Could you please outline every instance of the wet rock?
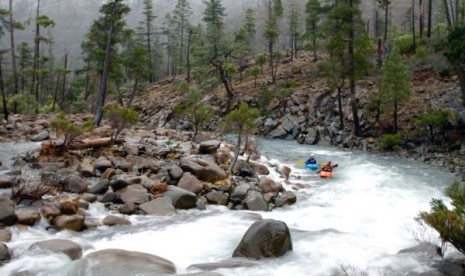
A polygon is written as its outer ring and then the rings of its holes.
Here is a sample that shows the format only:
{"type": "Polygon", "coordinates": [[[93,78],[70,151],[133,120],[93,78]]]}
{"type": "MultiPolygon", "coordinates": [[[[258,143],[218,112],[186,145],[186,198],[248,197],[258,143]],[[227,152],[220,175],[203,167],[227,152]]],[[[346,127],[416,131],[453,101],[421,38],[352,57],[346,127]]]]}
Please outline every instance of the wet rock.
{"type": "Polygon", "coordinates": [[[61,213],[67,215],[73,215],[77,213],[80,207],[79,199],[78,197],[62,196],[57,199],[54,205],[58,207],[61,213]]]}
{"type": "Polygon", "coordinates": [[[112,215],[108,215],[102,220],[103,225],[111,226],[122,225],[131,225],[131,222],[127,219],[123,217],[119,216],[112,215]]]}
{"type": "Polygon", "coordinates": [[[106,171],[108,168],[112,168],[112,164],[111,161],[102,156],[93,162],[93,169],[96,173],[98,171],[102,173],[106,171]]]}
{"type": "Polygon", "coordinates": [[[117,191],[116,193],[120,195],[121,198],[124,203],[141,204],[149,201],[150,199],[149,193],[147,191],[142,185],[137,184],[135,185],[131,185],[123,189],[117,191]]]}
{"type": "Polygon", "coordinates": [[[0,265],[2,262],[9,261],[11,258],[11,256],[9,248],[4,243],[0,243],[0,265]]]}
{"type": "Polygon", "coordinates": [[[50,204],[46,204],[40,208],[40,212],[44,218],[48,220],[48,221],[52,221],[57,217],[61,215],[61,212],[59,208],[54,205],[50,204]]]}
{"type": "Polygon", "coordinates": [[[216,153],[219,148],[221,144],[221,142],[216,140],[212,140],[208,141],[205,141],[199,144],[199,154],[211,154],[216,153]]]}
{"type": "Polygon", "coordinates": [[[255,173],[252,166],[248,163],[244,161],[240,160],[238,160],[238,161],[234,168],[234,174],[241,177],[251,177],[255,175],[255,173]]]}
{"type": "Polygon", "coordinates": [[[13,179],[7,176],[0,176],[0,189],[5,189],[13,187],[14,183],[13,179]]]}
{"type": "Polygon", "coordinates": [[[149,215],[164,216],[171,216],[175,214],[175,209],[170,198],[162,197],[155,199],[151,201],[140,205],[139,208],[141,210],[145,213],[149,215]]]}
{"type": "Polygon", "coordinates": [[[186,172],[179,181],[177,185],[178,187],[194,193],[199,194],[203,189],[203,185],[195,176],[188,172],[186,172]]]}
{"type": "Polygon", "coordinates": [[[122,214],[128,215],[132,215],[132,214],[136,213],[137,209],[136,205],[133,203],[128,203],[121,205],[118,209],[118,211],[122,214]]]}
{"type": "Polygon", "coordinates": [[[11,241],[12,235],[10,231],[6,229],[0,229],[0,242],[6,242],[6,243],[11,241]]]}
{"type": "Polygon", "coordinates": [[[256,191],[249,191],[245,200],[244,201],[245,206],[250,210],[255,211],[266,211],[270,210],[268,205],[264,199],[262,194],[256,191]]]}
{"type": "Polygon", "coordinates": [[[216,262],[210,263],[202,263],[190,265],[187,269],[188,270],[198,269],[200,270],[207,271],[211,271],[223,268],[232,269],[230,268],[252,267],[259,265],[257,264],[259,263],[243,258],[234,258],[232,259],[224,260],[216,262]]]}
{"type": "Polygon", "coordinates": [[[250,185],[246,184],[247,183],[242,183],[234,188],[233,192],[230,197],[231,199],[232,200],[238,203],[240,203],[246,196],[248,192],[251,188],[250,185]]]}
{"type": "Polygon", "coordinates": [[[107,180],[102,180],[100,181],[88,188],[88,192],[94,194],[103,194],[108,191],[109,185],[110,187],[110,182],[107,180]]]}
{"type": "Polygon", "coordinates": [[[176,266],[170,261],[160,257],[146,253],[116,249],[106,249],[90,253],[81,259],[71,263],[63,269],[68,272],[67,276],[76,276],[85,275],[87,271],[92,271],[93,274],[98,275],[153,275],[176,274],[176,266]]]}
{"type": "Polygon", "coordinates": [[[47,131],[43,131],[34,136],[31,140],[33,142],[38,142],[43,141],[49,138],[49,132],[47,131]]]}
{"type": "Polygon", "coordinates": [[[13,225],[16,221],[15,207],[14,203],[11,199],[4,197],[0,197],[0,226],[9,226],[13,225]]]}
{"type": "Polygon", "coordinates": [[[16,213],[17,219],[17,223],[25,225],[32,226],[38,222],[39,222],[41,217],[39,212],[35,210],[18,210],[16,213]]]}
{"type": "Polygon", "coordinates": [[[81,199],[85,201],[90,203],[94,203],[97,199],[97,196],[94,194],[89,193],[85,193],[81,195],[81,199]]]}
{"type": "Polygon", "coordinates": [[[70,230],[79,231],[83,229],[84,223],[84,217],[76,214],[77,215],[62,215],[57,217],[54,222],[54,226],[60,230],[70,230]]]}
{"type": "Polygon", "coordinates": [[[279,187],[274,180],[268,177],[263,176],[263,177],[260,178],[258,185],[263,191],[264,193],[273,192],[278,193],[279,191],[279,187]]]}
{"type": "Polygon", "coordinates": [[[280,170],[281,174],[287,179],[289,178],[291,172],[291,168],[290,168],[287,166],[282,166],[280,170]]]}
{"type": "Polygon", "coordinates": [[[80,194],[85,192],[86,191],[89,184],[87,181],[76,175],[67,175],[63,180],[63,184],[64,190],[65,192],[76,193],[80,194]]]}
{"type": "Polygon", "coordinates": [[[226,193],[220,192],[222,191],[213,190],[206,195],[206,197],[209,203],[211,203],[219,205],[226,205],[228,202],[229,195],[226,193]]]}
{"type": "Polygon", "coordinates": [[[100,199],[100,202],[105,203],[123,204],[124,203],[121,198],[119,194],[112,192],[108,192],[102,197],[104,198],[100,199]]]}
{"type": "Polygon", "coordinates": [[[163,195],[171,199],[172,203],[173,206],[177,209],[189,209],[195,207],[195,206],[197,199],[196,195],[193,193],[178,187],[172,186],[168,186],[166,193],[165,191],[163,195]]]}
{"type": "Polygon", "coordinates": [[[252,224],[243,237],[241,241],[233,253],[233,257],[243,257],[257,259],[277,257],[283,256],[287,252],[292,250],[292,243],[290,233],[288,227],[284,222],[270,219],[257,221],[252,224]]]}
{"type": "Polygon", "coordinates": [[[291,205],[296,203],[297,199],[297,198],[296,194],[290,191],[286,191],[286,192],[279,196],[281,197],[283,201],[283,205],[291,205]]]}
{"type": "Polygon", "coordinates": [[[410,253],[421,253],[430,257],[441,257],[443,256],[442,251],[440,247],[434,244],[427,242],[421,242],[421,243],[413,247],[408,248],[400,250],[397,254],[410,253]]]}
{"type": "Polygon", "coordinates": [[[62,253],[68,256],[72,260],[76,260],[82,258],[82,250],[81,246],[72,241],[68,240],[60,239],[50,239],[52,240],[47,240],[34,243],[30,247],[30,249],[40,249],[50,251],[57,253],[62,253]]]}
{"type": "Polygon", "coordinates": [[[253,168],[253,170],[259,174],[260,175],[269,175],[270,173],[268,168],[264,165],[259,163],[253,162],[251,162],[251,164],[253,168]]]}

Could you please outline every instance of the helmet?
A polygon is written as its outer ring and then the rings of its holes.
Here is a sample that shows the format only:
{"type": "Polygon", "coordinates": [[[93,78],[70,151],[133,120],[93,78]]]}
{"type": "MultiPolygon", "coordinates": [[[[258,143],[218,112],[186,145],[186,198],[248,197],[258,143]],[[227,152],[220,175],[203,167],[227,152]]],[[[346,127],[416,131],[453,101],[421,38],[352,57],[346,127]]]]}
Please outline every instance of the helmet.
{"type": "Polygon", "coordinates": [[[312,158],[314,158],[314,155],[312,154],[309,156],[312,158]]]}
{"type": "Polygon", "coordinates": [[[329,164],[331,164],[331,161],[326,162],[329,164]]]}

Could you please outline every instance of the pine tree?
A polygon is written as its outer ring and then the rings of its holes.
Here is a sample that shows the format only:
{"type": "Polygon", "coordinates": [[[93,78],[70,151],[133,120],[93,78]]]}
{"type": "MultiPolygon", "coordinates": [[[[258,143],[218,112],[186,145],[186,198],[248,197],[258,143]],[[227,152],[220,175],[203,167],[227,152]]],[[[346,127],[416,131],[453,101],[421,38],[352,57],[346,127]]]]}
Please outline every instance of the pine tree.
{"type": "Polygon", "coordinates": [[[292,3],[290,8],[289,15],[289,28],[290,40],[291,56],[291,60],[293,61],[295,56],[297,56],[298,43],[299,33],[299,25],[300,19],[301,13],[300,15],[299,8],[294,4],[296,3],[292,3]]]}
{"type": "Polygon", "coordinates": [[[465,105],[465,61],[464,56],[465,58],[465,26],[455,27],[449,34],[448,37],[448,46],[444,54],[453,67],[456,74],[457,74],[462,95],[462,105],[465,105]]]}
{"type": "Polygon", "coordinates": [[[178,61],[181,67],[181,71],[186,66],[185,62],[186,56],[186,48],[188,36],[191,28],[190,23],[190,18],[192,14],[192,9],[188,0],[178,0],[174,11],[173,12],[173,22],[174,26],[173,28],[176,35],[175,39],[177,40],[176,46],[178,44],[178,52],[177,56],[179,60],[178,61]]]}
{"type": "Polygon", "coordinates": [[[393,113],[393,129],[394,135],[398,130],[398,107],[399,103],[409,98],[411,94],[410,81],[410,73],[407,66],[398,52],[397,48],[395,46],[390,53],[383,67],[382,72],[380,89],[379,89],[381,104],[386,105],[393,105],[391,106],[393,113]]]}
{"type": "Polygon", "coordinates": [[[153,11],[153,7],[152,0],[144,0],[143,5],[143,9],[144,21],[140,22],[140,26],[141,34],[145,42],[146,48],[149,58],[146,60],[150,69],[149,79],[150,83],[154,81],[154,74],[153,51],[153,37],[155,33],[155,29],[153,25],[153,22],[156,18],[153,11]]]}
{"type": "Polygon", "coordinates": [[[267,40],[269,60],[269,65],[271,74],[272,82],[276,81],[275,69],[275,65],[274,46],[279,36],[279,31],[278,20],[282,17],[283,13],[283,8],[281,0],[267,0],[266,4],[267,6],[267,19],[265,25],[264,32],[264,36],[267,40]]]}
{"type": "Polygon", "coordinates": [[[389,21],[389,7],[391,3],[391,0],[377,0],[379,5],[383,8],[385,13],[384,26],[384,36],[383,36],[385,43],[387,40],[388,29],[389,21]]]}
{"type": "Polygon", "coordinates": [[[305,12],[307,13],[306,20],[306,30],[305,37],[311,40],[312,44],[311,49],[312,47],[313,53],[313,60],[317,62],[317,52],[316,54],[317,46],[317,40],[320,35],[319,30],[319,23],[322,12],[322,8],[319,0],[309,0],[306,4],[305,12]]]}

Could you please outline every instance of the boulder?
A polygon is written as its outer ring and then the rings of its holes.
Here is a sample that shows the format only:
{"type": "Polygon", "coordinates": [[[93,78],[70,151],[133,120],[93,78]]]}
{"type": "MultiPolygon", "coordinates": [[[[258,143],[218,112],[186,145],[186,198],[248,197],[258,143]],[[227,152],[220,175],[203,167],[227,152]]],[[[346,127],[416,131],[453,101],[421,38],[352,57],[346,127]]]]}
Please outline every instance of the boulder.
{"type": "Polygon", "coordinates": [[[195,207],[197,199],[196,194],[193,193],[178,187],[172,186],[168,186],[167,191],[164,192],[164,196],[165,196],[171,199],[172,203],[173,206],[177,209],[189,209],[195,207]]]}
{"type": "Polygon", "coordinates": [[[121,157],[109,157],[109,158],[113,165],[113,168],[116,169],[123,170],[121,171],[127,172],[131,170],[131,165],[125,158],[121,157]]]}
{"type": "Polygon", "coordinates": [[[107,180],[102,180],[93,185],[88,188],[88,192],[94,194],[103,194],[107,192],[110,185],[110,182],[107,180]]]}
{"type": "Polygon", "coordinates": [[[40,142],[45,140],[49,138],[49,132],[47,131],[43,131],[37,134],[32,138],[31,139],[32,142],[40,142]]]}
{"type": "Polygon", "coordinates": [[[159,163],[153,160],[147,159],[142,159],[142,162],[137,162],[139,163],[134,164],[133,169],[134,170],[141,174],[148,172],[155,174],[161,169],[161,167],[159,163]]]}
{"type": "Polygon", "coordinates": [[[292,243],[290,233],[288,227],[284,222],[270,219],[264,219],[266,220],[257,221],[252,224],[243,237],[236,249],[234,250],[233,257],[241,257],[257,259],[277,257],[283,256],[287,252],[292,250],[292,243]]]}
{"type": "Polygon", "coordinates": [[[136,205],[133,203],[128,203],[121,205],[118,209],[118,211],[122,214],[128,215],[132,215],[132,214],[136,213],[137,209],[136,205]]]}
{"type": "Polygon", "coordinates": [[[219,166],[217,164],[208,162],[204,168],[200,175],[197,176],[199,180],[203,180],[202,181],[214,183],[218,181],[223,180],[227,178],[227,173],[219,166]]]}
{"type": "Polygon", "coordinates": [[[195,176],[188,172],[186,172],[179,181],[177,185],[179,187],[188,191],[198,194],[203,190],[203,185],[195,176]]]}
{"type": "Polygon", "coordinates": [[[135,184],[137,185],[132,185],[128,186],[125,188],[117,191],[116,193],[120,195],[121,199],[124,203],[139,204],[141,204],[149,201],[150,200],[150,196],[146,189],[141,185],[139,184],[135,184]]]}
{"type": "Polygon", "coordinates": [[[243,200],[244,200],[249,190],[251,190],[251,186],[245,183],[243,183],[235,187],[230,197],[232,201],[237,201],[235,202],[239,203],[243,200]]]}
{"type": "Polygon", "coordinates": [[[263,191],[264,193],[273,192],[278,193],[279,191],[279,187],[274,180],[268,177],[264,176],[260,178],[258,185],[263,191]]]}
{"type": "Polygon", "coordinates": [[[13,187],[14,182],[13,179],[7,176],[0,175],[0,189],[5,189],[13,187]]]}
{"type": "Polygon", "coordinates": [[[262,194],[256,191],[249,191],[245,200],[244,201],[245,206],[250,210],[253,211],[266,211],[270,210],[268,205],[264,199],[262,194]]]}
{"type": "Polygon", "coordinates": [[[308,145],[314,145],[318,144],[318,143],[320,139],[320,133],[318,129],[319,128],[309,128],[311,129],[307,129],[307,136],[306,134],[304,143],[308,145]]]}
{"type": "Polygon", "coordinates": [[[103,225],[111,226],[120,225],[131,225],[131,222],[127,219],[123,217],[119,216],[112,215],[108,215],[102,220],[103,225]]]}
{"type": "Polygon", "coordinates": [[[110,182],[110,186],[112,187],[114,191],[118,191],[118,190],[126,188],[129,184],[126,178],[121,177],[115,180],[110,182]]]}
{"type": "Polygon", "coordinates": [[[4,243],[0,243],[0,265],[3,262],[9,261],[11,258],[11,256],[9,248],[4,243]]]}
{"type": "Polygon", "coordinates": [[[145,213],[149,215],[164,216],[170,216],[175,214],[175,209],[170,198],[163,197],[159,197],[149,202],[139,205],[139,209],[143,211],[145,213]]]}
{"type": "Polygon", "coordinates": [[[77,171],[84,177],[91,177],[95,175],[94,172],[93,162],[92,160],[88,158],[84,158],[78,166],[77,171]]]}
{"type": "Polygon", "coordinates": [[[238,160],[233,170],[235,175],[243,177],[253,177],[255,174],[252,165],[244,161],[240,160],[238,160]]]}
{"type": "Polygon", "coordinates": [[[68,276],[76,276],[87,275],[87,272],[91,271],[93,275],[112,275],[116,276],[129,275],[155,275],[176,274],[176,266],[170,261],[160,257],[146,253],[116,249],[106,249],[90,253],[81,259],[68,264],[68,266],[64,268],[68,276]]]}
{"type": "Polygon", "coordinates": [[[287,179],[288,179],[292,170],[287,166],[282,166],[280,170],[281,174],[287,179]]]}
{"type": "Polygon", "coordinates": [[[5,229],[0,229],[0,242],[6,242],[6,243],[11,241],[12,235],[12,234],[9,230],[5,229]]]}
{"type": "Polygon", "coordinates": [[[89,193],[85,193],[81,195],[81,199],[89,203],[93,203],[97,200],[97,196],[95,194],[89,193]]]}
{"type": "Polygon", "coordinates": [[[41,183],[44,187],[46,189],[60,191],[63,189],[63,177],[60,175],[56,173],[48,172],[43,172],[41,176],[41,183]]]}
{"type": "Polygon", "coordinates": [[[41,217],[39,212],[35,210],[18,210],[16,213],[17,219],[17,223],[25,225],[32,226],[38,222],[39,222],[41,217]]]}
{"type": "Polygon", "coordinates": [[[185,172],[189,172],[196,176],[200,175],[202,172],[204,168],[200,165],[196,163],[189,159],[182,159],[180,163],[180,165],[181,169],[185,172]]]}
{"type": "Polygon", "coordinates": [[[220,192],[222,191],[213,190],[206,195],[208,202],[213,203],[219,205],[226,205],[228,202],[229,195],[226,193],[220,192]]]}
{"type": "Polygon", "coordinates": [[[48,221],[52,221],[57,217],[61,215],[61,212],[59,208],[54,205],[50,204],[46,204],[40,208],[40,212],[44,218],[48,220],[48,221]]]}
{"type": "Polygon", "coordinates": [[[271,131],[268,135],[270,137],[274,139],[285,139],[288,135],[289,134],[283,126],[281,123],[280,125],[271,131]]]}
{"type": "Polygon", "coordinates": [[[72,260],[76,260],[82,258],[82,250],[81,246],[72,241],[68,240],[60,239],[50,239],[52,240],[47,240],[34,243],[30,247],[30,249],[38,249],[50,251],[57,253],[62,253],[68,256],[72,260]]]}
{"type": "Polygon", "coordinates": [[[191,270],[196,269],[206,271],[211,271],[223,268],[231,269],[232,268],[251,267],[258,266],[258,263],[244,258],[231,258],[233,259],[224,260],[212,263],[202,263],[190,265],[187,269],[188,271],[191,270]]]}
{"type": "Polygon", "coordinates": [[[102,156],[93,162],[93,168],[94,172],[98,171],[101,173],[105,172],[108,168],[112,168],[112,164],[111,161],[106,158],[102,156]]]}
{"type": "Polygon", "coordinates": [[[100,200],[100,202],[105,203],[123,204],[124,203],[122,200],[120,195],[116,193],[112,192],[108,192],[104,194],[104,195],[100,200]]]}
{"type": "Polygon", "coordinates": [[[257,174],[262,175],[269,175],[270,173],[268,167],[262,164],[254,162],[251,162],[253,169],[257,174]]]}
{"type": "Polygon", "coordinates": [[[221,142],[217,140],[211,140],[209,141],[205,141],[199,144],[199,154],[211,154],[216,153],[219,148],[221,144],[221,142]]]}
{"type": "Polygon", "coordinates": [[[421,243],[413,247],[408,248],[400,250],[397,254],[410,253],[421,253],[427,256],[432,257],[441,257],[443,256],[442,249],[438,246],[434,244],[427,242],[421,242],[421,243]]]}
{"type": "Polygon", "coordinates": [[[64,186],[63,184],[63,187],[65,192],[75,193],[79,193],[80,194],[85,192],[86,191],[89,184],[87,181],[76,175],[72,174],[71,174],[67,176],[63,179],[64,186]]]}
{"type": "Polygon", "coordinates": [[[169,175],[172,179],[176,180],[180,179],[183,175],[183,170],[179,167],[174,165],[174,166],[169,167],[168,170],[169,175]]]}
{"type": "Polygon", "coordinates": [[[15,207],[14,202],[10,199],[6,197],[0,197],[0,226],[9,226],[13,225],[16,221],[15,207]]]}
{"type": "Polygon", "coordinates": [[[70,230],[79,231],[83,229],[84,223],[84,216],[79,215],[75,214],[76,215],[63,215],[56,217],[54,221],[54,225],[57,229],[62,230],[70,230]]]}
{"type": "Polygon", "coordinates": [[[58,207],[61,213],[67,215],[72,215],[76,214],[79,210],[80,206],[79,198],[77,197],[63,196],[61,197],[60,197],[56,200],[54,205],[58,207]]]}

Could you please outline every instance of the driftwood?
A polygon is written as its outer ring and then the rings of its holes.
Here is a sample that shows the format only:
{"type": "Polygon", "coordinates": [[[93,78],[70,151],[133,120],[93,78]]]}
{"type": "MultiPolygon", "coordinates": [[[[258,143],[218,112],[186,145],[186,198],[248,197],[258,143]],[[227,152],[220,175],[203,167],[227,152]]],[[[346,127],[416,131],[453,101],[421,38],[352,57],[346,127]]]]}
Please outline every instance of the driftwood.
{"type": "Polygon", "coordinates": [[[70,150],[96,149],[110,146],[116,144],[121,144],[125,141],[121,140],[114,141],[109,137],[105,138],[85,139],[78,141],[73,142],[65,148],[65,146],[61,143],[56,144],[51,142],[45,143],[42,144],[42,151],[46,153],[55,153],[64,152],[70,150]]]}

